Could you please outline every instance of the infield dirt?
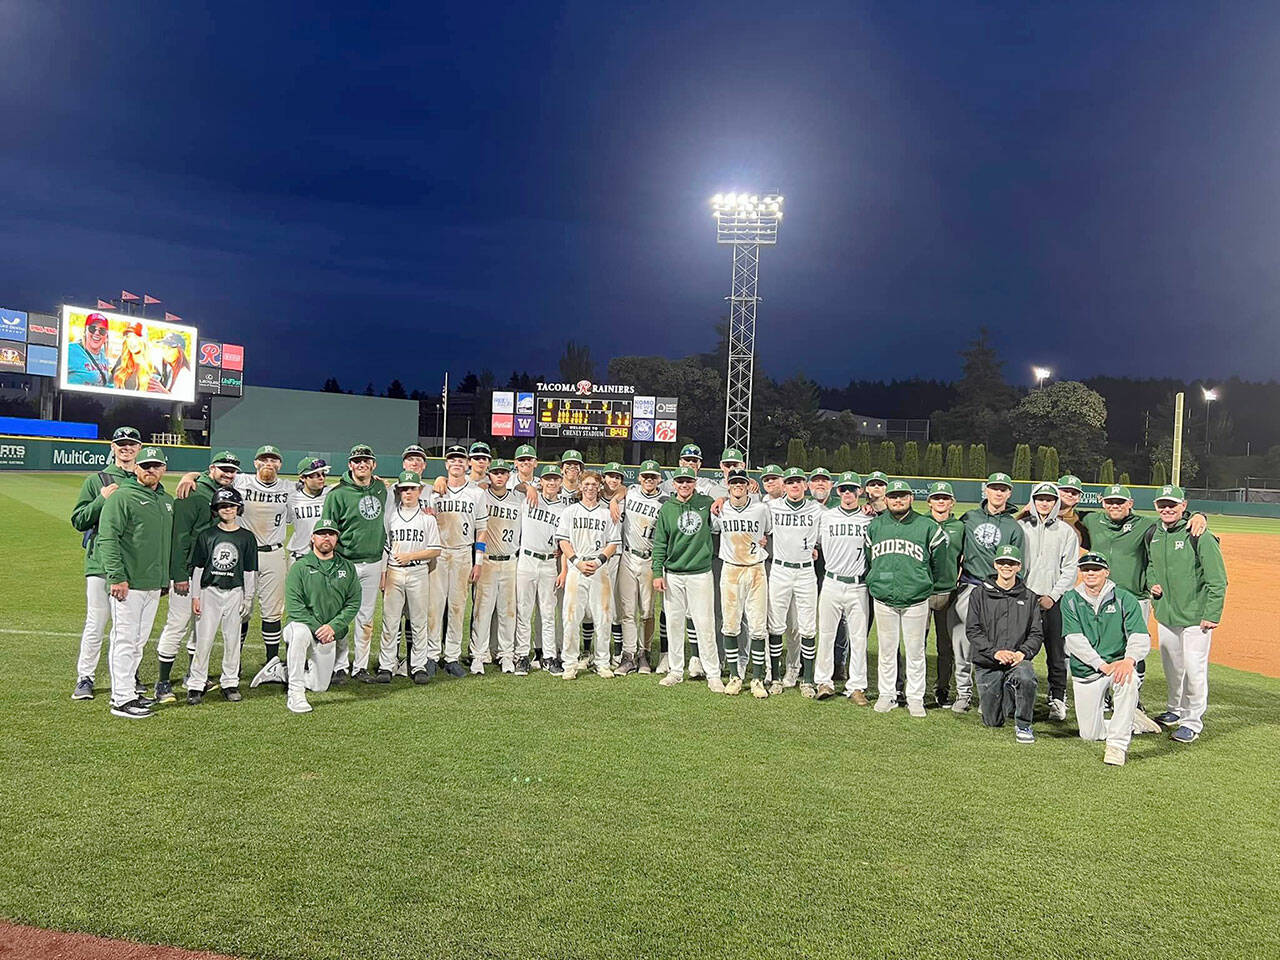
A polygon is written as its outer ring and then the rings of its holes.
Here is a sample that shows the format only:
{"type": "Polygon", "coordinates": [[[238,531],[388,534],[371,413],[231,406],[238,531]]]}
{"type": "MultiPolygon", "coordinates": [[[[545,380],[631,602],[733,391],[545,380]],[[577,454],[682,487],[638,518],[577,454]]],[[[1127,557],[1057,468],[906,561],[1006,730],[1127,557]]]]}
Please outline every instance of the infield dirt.
{"type": "Polygon", "coordinates": [[[28,926],[0,923],[0,957],[27,960],[232,960],[220,954],[97,937],[86,934],[56,932],[28,926]]]}

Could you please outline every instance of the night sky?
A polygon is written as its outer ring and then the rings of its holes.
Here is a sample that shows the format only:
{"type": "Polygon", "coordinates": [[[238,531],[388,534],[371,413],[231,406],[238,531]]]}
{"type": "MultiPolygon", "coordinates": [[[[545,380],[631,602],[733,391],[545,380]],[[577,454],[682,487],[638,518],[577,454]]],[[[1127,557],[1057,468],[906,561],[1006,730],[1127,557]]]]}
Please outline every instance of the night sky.
{"type": "Polygon", "coordinates": [[[707,199],[720,189],[780,190],[787,198],[780,243],[762,257],[759,363],[773,377],[802,371],[830,385],[856,378],[958,375],[955,345],[985,323],[997,333],[1010,379],[1028,383],[1033,361],[1066,378],[1099,374],[1276,377],[1280,350],[1280,163],[1280,5],[1273,3],[742,3],[386,4],[389,13],[347,3],[73,3],[9,0],[0,4],[0,178],[0,305],[32,309],[145,290],[212,337],[246,344],[248,383],[317,388],[331,374],[350,389],[399,377],[408,387],[437,388],[444,369],[553,372],[566,339],[588,342],[597,360],[624,353],[686,354],[711,348],[730,278],[729,249],[716,247],[707,199]]]}

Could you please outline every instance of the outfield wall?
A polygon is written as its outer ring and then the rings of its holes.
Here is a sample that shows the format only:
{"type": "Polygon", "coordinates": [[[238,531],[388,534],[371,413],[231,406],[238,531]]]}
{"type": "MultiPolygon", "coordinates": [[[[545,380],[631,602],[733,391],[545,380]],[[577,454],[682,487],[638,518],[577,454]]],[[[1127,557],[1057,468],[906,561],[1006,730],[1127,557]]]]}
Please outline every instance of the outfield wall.
{"type": "MultiPolygon", "coordinates": [[[[210,445],[218,449],[249,450],[250,454],[261,444],[268,443],[323,455],[331,462],[344,462],[351,445],[364,442],[379,452],[395,451],[397,465],[399,452],[408,438],[415,442],[419,434],[419,401],[264,387],[245,386],[243,397],[211,397],[210,445]],[[334,461],[338,450],[333,448],[335,444],[341,449],[341,459],[334,461]]],[[[294,457],[285,460],[286,471],[291,472],[298,460],[294,457]]]]}

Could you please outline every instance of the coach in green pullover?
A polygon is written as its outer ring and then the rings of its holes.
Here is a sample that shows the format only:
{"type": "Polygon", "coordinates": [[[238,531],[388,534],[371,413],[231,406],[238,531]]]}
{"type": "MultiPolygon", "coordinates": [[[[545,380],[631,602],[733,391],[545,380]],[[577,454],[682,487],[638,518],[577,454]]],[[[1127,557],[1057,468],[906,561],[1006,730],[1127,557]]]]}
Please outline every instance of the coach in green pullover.
{"type": "Polygon", "coordinates": [[[713,549],[710,515],[713,498],[696,492],[696,471],[682,465],[673,476],[675,496],[667,500],[660,509],[654,527],[652,557],[655,590],[663,594],[669,634],[668,672],[659,683],[664,686],[672,686],[684,680],[685,617],[692,619],[696,636],[699,657],[707,675],[708,690],[724,694],[715,629],[714,592],[711,572],[713,549]]]}

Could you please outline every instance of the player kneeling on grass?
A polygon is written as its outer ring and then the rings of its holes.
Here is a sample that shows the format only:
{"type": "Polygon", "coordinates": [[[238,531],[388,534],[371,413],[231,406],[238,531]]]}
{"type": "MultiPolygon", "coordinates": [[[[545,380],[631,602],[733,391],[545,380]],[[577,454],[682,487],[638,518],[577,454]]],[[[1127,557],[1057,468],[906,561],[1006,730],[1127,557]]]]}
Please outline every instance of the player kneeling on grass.
{"type": "Polygon", "coordinates": [[[303,556],[292,566],[286,579],[285,600],[288,621],[284,633],[287,650],[288,709],[297,714],[313,710],[306,697],[306,690],[322,692],[328,689],[335,667],[337,641],[345,638],[361,606],[362,589],[354,564],[335,553],[339,529],[332,523],[322,519],[312,533],[312,552],[303,556]]]}
{"type": "Polygon", "coordinates": [[[712,530],[720,534],[720,593],[722,608],[722,633],[725,650],[725,668],[729,676],[724,692],[729,695],[737,695],[742,688],[739,640],[744,613],[747,620],[753,666],[752,693],[758,698],[767,697],[764,672],[768,631],[767,617],[768,587],[765,566],[767,538],[772,529],[771,514],[767,504],[751,500],[748,474],[743,470],[733,470],[727,474],[728,502],[722,505],[720,513],[711,517],[712,530]]]}
{"type": "MultiPolygon", "coordinates": [[[[580,626],[589,611],[594,623],[602,626],[611,623],[614,592],[607,563],[620,546],[620,531],[610,514],[609,507],[599,499],[601,480],[595,472],[587,472],[580,482],[581,500],[564,510],[557,536],[566,566],[563,607],[564,654],[562,679],[575,680],[579,667],[578,654],[580,626]]],[[[600,677],[612,678],[610,636],[603,628],[594,633],[594,670],[600,677]]]]}
{"type": "Polygon", "coordinates": [[[1186,515],[1187,502],[1181,486],[1165,485],[1154,500],[1160,520],[1149,541],[1146,577],[1154,602],[1161,658],[1168,686],[1167,710],[1153,719],[1164,727],[1176,727],[1171,739],[1187,745],[1197,739],[1203,728],[1203,715],[1207,706],[1209,654],[1212,634],[1221,619],[1228,579],[1216,536],[1198,536],[1190,532],[1186,515]]]}
{"type": "Polygon", "coordinates": [[[1150,651],[1150,639],[1141,604],[1134,594],[1110,581],[1108,559],[1097,551],[1081,555],[1078,565],[1083,581],[1062,597],[1063,632],[1071,670],[1080,738],[1087,740],[1106,740],[1104,763],[1123,766],[1133,731],[1134,715],[1138,705],[1139,687],[1135,667],[1150,651]],[[1107,692],[1111,692],[1113,708],[1110,720],[1103,718],[1107,692]]]}
{"type": "Polygon", "coordinates": [[[410,628],[409,670],[416,685],[427,684],[437,665],[428,658],[428,615],[430,591],[429,565],[441,552],[438,527],[434,517],[426,513],[420,503],[422,484],[420,475],[416,471],[404,470],[394,486],[398,501],[387,515],[387,538],[385,567],[380,586],[383,597],[382,631],[379,655],[379,669],[370,682],[389,684],[396,669],[401,615],[408,607],[410,628]]]}
{"type": "Polygon", "coordinates": [[[1018,546],[1004,545],[997,548],[994,558],[995,574],[972,591],[965,627],[979,695],[982,723],[989,727],[1002,727],[1011,712],[1015,719],[1015,738],[1020,743],[1034,743],[1032,727],[1037,681],[1032,661],[1043,642],[1041,611],[1037,594],[1029,590],[1021,576],[1022,556],[1018,546]]]}
{"type": "Polygon", "coordinates": [[[250,604],[258,569],[258,543],[254,534],[240,526],[239,517],[244,511],[242,494],[234,488],[222,488],[213,493],[209,511],[217,517],[217,524],[198,535],[192,550],[190,590],[192,612],[196,617],[196,646],[188,676],[187,703],[193,705],[201,703],[206,685],[212,647],[220,626],[223,640],[223,655],[220,685],[223,699],[238,703],[242,698],[238,688],[241,653],[240,626],[243,612],[250,604]]]}

